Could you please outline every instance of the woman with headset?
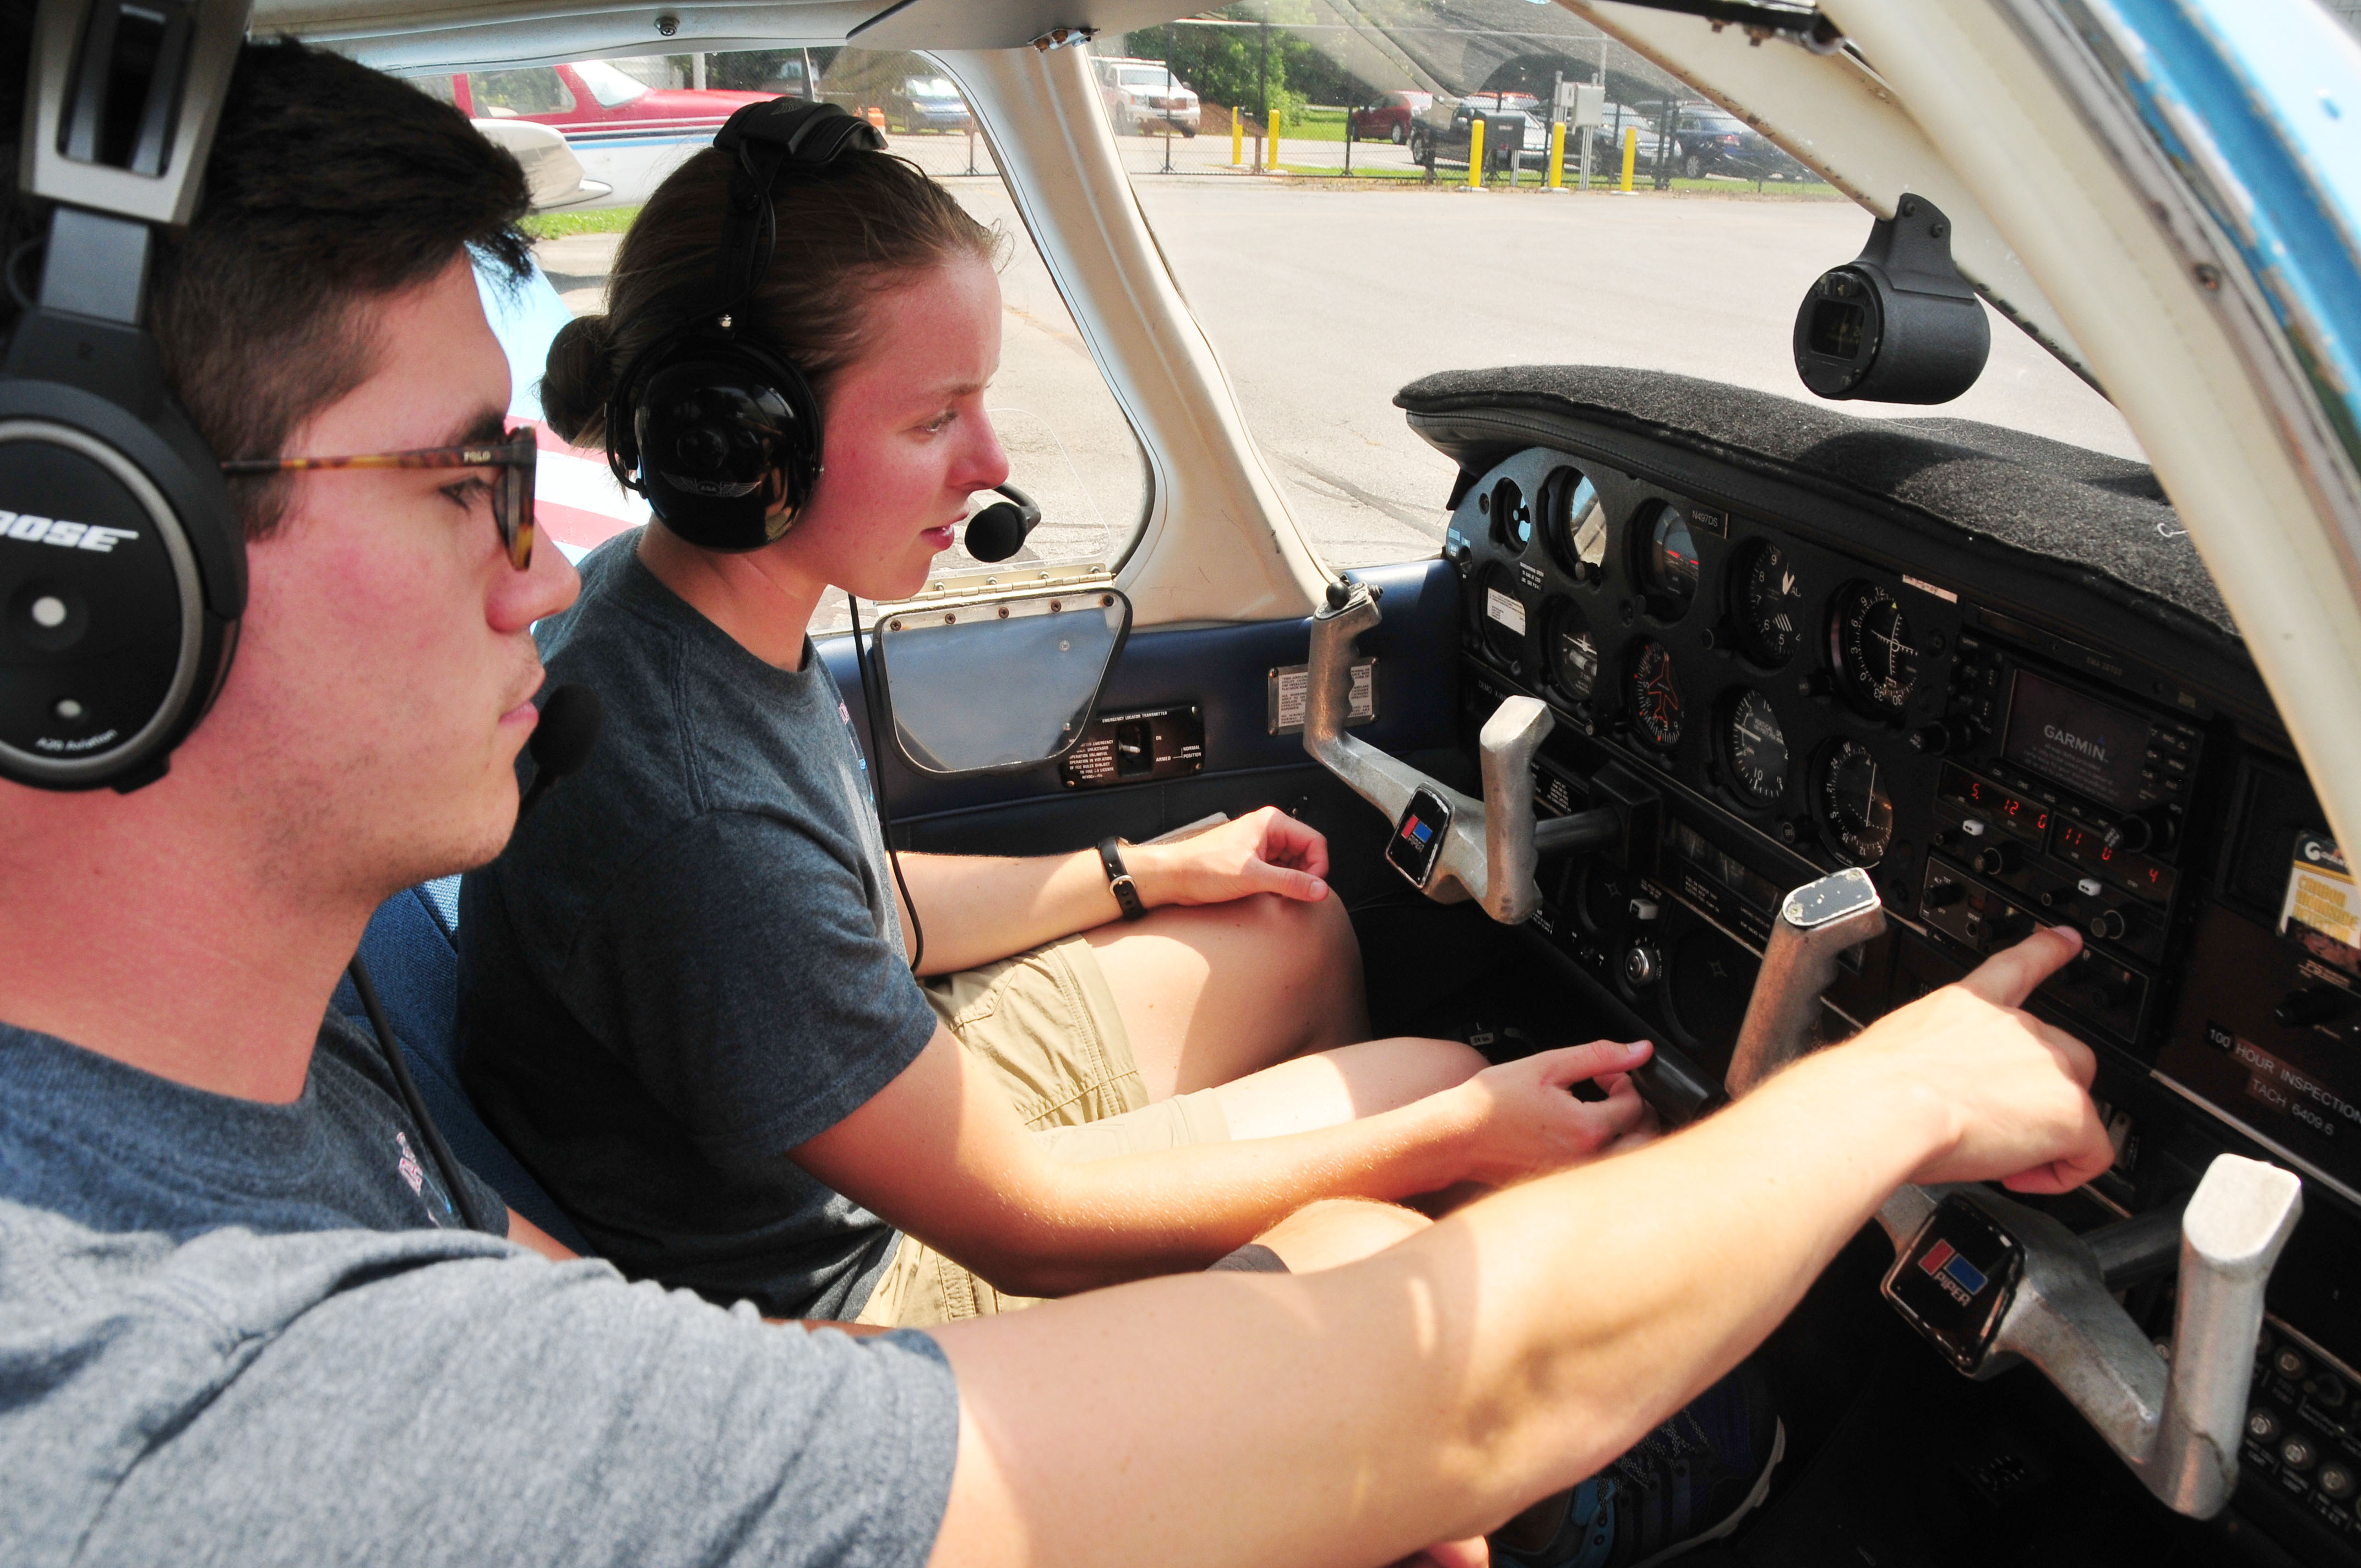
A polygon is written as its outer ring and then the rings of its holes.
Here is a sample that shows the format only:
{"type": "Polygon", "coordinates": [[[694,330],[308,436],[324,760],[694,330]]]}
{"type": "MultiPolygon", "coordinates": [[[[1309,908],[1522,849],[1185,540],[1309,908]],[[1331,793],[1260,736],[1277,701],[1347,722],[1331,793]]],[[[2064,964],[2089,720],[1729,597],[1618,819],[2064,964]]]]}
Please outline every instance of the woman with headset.
{"type": "Polygon", "coordinates": [[[1367,1041],[1358,956],[1316,832],[1270,808],[1183,842],[1027,859],[905,855],[900,899],[849,715],[807,631],[827,590],[892,601],[920,589],[974,494],[1003,484],[1009,469],[983,408],[1000,350],[999,239],[859,122],[830,107],[784,101],[746,110],[659,189],[621,245],[606,313],[572,323],[554,345],[541,397],[560,435],[607,447],[620,475],[648,495],[657,521],[585,558],[580,603],[540,630],[552,679],[597,688],[609,716],[599,753],[523,822],[504,858],[467,880],[461,920],[467,1075],[488,1117],[602,1250],[625,1269],[785,1316],[919,1325],[1224,1258],[1306,1202],[1339,1195],[1390,1200],[1519,1179],[1644,1135],[1645,1113],[1624,1076],[1646,1047],[1584,1046],[1493,1069],[1466,1046],[1433,1040],[1367,1041]],[[1587,1104],[1566,1088],[1595,1076],[1609,1094],[1587,1104]]]}

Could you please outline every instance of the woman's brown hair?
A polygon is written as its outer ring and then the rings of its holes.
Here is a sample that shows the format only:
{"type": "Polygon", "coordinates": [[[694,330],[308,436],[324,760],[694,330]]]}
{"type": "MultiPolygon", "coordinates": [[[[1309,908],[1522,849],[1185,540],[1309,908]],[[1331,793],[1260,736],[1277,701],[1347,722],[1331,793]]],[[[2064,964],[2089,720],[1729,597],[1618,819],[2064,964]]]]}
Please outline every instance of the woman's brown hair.
{"type": "MultiPolygon", "coordinates": [[[[801,367],[825,408],[831,379],[859,356],[866,342],[869,300],[922,272],[964,256],[997,265],[1003,237],[968,214],[951,193],[906,159],[879,151],[854,149],[840,154],[818,170],[786,171],[772,190],[777,241],[768,273],[733,313],[739,329],[801,367]]],[[[622,240],[609,286],[606,314],[580,318],[561,330],[552,344],[539,395],[550,427],[569,443],[596,446],[605,440],[605,415],[616,378],[642,349],[684,323],[679,301],[709,284],[719,308],[719,260],[733,166],[727,155],[709,148],[695,154],[660,185],[622,240]]]]}

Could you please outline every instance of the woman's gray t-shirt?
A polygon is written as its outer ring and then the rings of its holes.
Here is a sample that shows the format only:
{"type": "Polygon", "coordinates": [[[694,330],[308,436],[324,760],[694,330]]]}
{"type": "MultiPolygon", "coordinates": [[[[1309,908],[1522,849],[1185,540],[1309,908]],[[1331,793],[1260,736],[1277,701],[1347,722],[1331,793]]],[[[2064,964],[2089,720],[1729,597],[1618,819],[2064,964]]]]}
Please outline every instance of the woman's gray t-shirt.
{"type": "Polygon", "coordinates": [[[907,964],[864,764],[838,687],[807,642],[800,670],[784,672],[759,660],[660,583],[638,559],[631,532],[584,559],[580,599],[536,630],[553,685],[578,681],[598,693],[607,716],[601,740],[584,770],[548,793],[494,864],[466,878],[460,904],[462,1076],[485,1118],[600,1250],[629,1275],[686,1287],[723,1301],[747,1298],[773,1316],[846,1318],[858,1314],[890,1257],[896,1233],[804,1171],[787,1151],[832,1126],[889,1083],[927,1045],[937,1021],[907,964]]]}

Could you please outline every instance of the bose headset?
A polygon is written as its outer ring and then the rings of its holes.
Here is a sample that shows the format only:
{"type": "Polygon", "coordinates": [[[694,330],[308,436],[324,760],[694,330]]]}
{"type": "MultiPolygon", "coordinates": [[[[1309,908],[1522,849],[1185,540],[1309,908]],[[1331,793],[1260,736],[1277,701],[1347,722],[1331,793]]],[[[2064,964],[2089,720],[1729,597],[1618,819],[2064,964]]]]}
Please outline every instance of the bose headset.
{"type": "Polygon", "coordinates": [[[164,775],[172,751],[212,705],[233,658],[247,587],[240,523],[214,458],[166,388],[157,345],[144,325],[148,272],[158,231],[190,221],[223,98],[244,36],[249,0],[49,0],[36,18],[19,193],[54,203],[47,233],[5,258],[5,282],[24,310],[0,366],[0,777],[51,790],[137,789],[164,775]],[[27,265],[44,246],[38,296],[28,297],[27,265]]]}

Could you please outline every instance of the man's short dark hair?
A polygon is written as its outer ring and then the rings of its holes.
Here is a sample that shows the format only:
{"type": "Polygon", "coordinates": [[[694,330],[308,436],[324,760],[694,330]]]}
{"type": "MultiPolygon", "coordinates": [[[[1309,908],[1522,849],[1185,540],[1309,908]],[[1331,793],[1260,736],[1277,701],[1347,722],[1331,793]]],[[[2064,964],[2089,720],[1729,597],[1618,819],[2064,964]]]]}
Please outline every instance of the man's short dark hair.
{"type": "MultiPolygon", "coordinates": [[[[360,315],[369,302],[429,281],[465,249],[514,279],[529,272],[529,241],[514,226],[528,207],[527,184],[514,158],[479,135],[461,113],[403,82],[335,54],[284,40],[244,48],[225,98],[193,223],[158,247],[148,313],[168,380],[203,437],[220,458],[280,455],[294,429],[370,376],[378,352],[360,315]]],[[[288,481],[275,477],[231,480],[248,539],[263,538],[279,521],[288,481]]],[[[46,227],[46,217],[18,206],[17,223],[46,227]]]]}

